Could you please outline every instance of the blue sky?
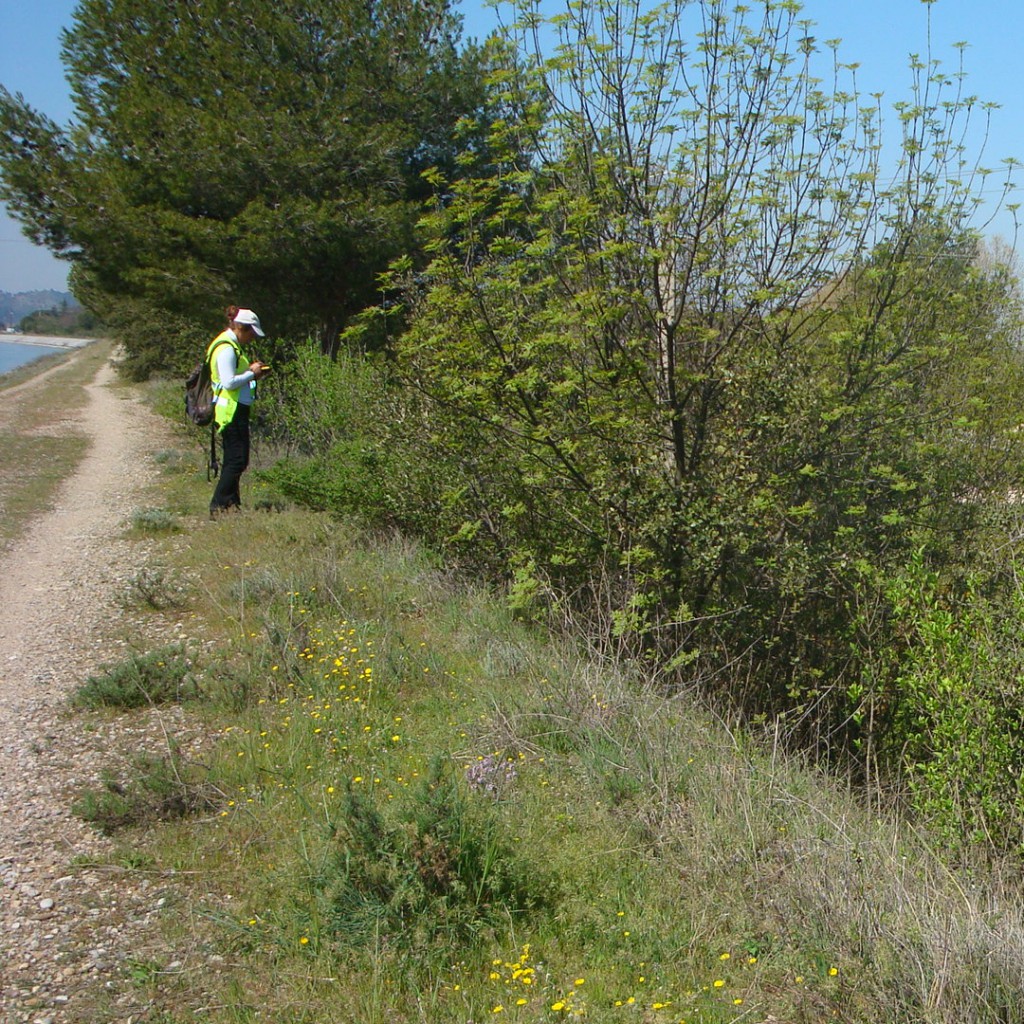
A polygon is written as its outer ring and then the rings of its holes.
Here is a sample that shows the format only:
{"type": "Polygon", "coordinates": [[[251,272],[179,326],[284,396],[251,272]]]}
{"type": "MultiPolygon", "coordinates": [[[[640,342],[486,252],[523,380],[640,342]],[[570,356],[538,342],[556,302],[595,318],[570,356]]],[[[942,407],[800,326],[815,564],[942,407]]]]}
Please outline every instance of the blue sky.
{"type": "MultiPolygon", "coordinates": [[[[949,73],[956,70],[960,57],[953,44],[968,42],[965,58],[968,92],[1002,107],[993,114],[990,136],[985,149],[985,165],[997,168],[1002,157],[1024,158],[1024,64],[1020,54],[1020,40],[1024,38],[1024,4],[1019,0],[935,0],[930,5],[918,0],[804,0],[804,16],[817,23],[813,32],[820,40],[840,38],[842,59],[859,63],[858,83],[863,93],[884,91],[886,105],[909,94],[908,55],[925,53],[928,45],[928,18],[930,6],[932,55],[949,73]]],[[[0,0],[0,82],[12,92],[22,92],[31,105],[63,124],[72,111],[59,57],[59,31],[70,24],[76,0],[0,0]]],[[[22,237],[18,224],[0,212],[0,290],[15,292],[37,288],[64,288],[67,267],[22,237]]],[[[468,36],[483,37],[495,22],[494,12],[468,0],[460,5],[468,36]]],[[[1009,216],[997,216],[989,230],[1009,238],[1013,228],[1009,216]]],[[[544,0],[552,10],[562,10],[565,0],[544,0]]],[[[1012,198],[1024,201],[1024,171],[1018,176],[1022,190],[1012,198]]]]}

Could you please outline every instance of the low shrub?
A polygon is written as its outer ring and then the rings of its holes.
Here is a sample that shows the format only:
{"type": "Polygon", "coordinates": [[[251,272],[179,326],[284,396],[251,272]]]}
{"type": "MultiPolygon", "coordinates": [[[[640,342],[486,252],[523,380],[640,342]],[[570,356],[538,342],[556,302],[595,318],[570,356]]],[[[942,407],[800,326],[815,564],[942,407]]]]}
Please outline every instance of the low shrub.
{"type": "Polygon", "coordinates": [[[195,460],[192,454],[176,449],[165,449],[154,453],[153,459],[162,472],[169,474],[178,474],[191,473],[195,471],[195,460]]]}
{"type": "Polygon", "coordinates": [[[145,653],[133,653],[121,663],[103,666],[99,673],[90,676],[73,694],[72,701],[77,706],[92,708],[107,707],[126,709],[185,701],[200,696],[200,687],[192,672],[192,666],[182,644],[174,644],[145,653]]]}
{"type": "Polygon", "coordinates": [[[152,533],[170,532],[178,528],[175,517],[165,509],[148,508],[136,510],[132,515],[131,523],[133,528],[141,532],[152,533]]]}
{"type": "Polygon", "coordinates": [[[126,584],[123,600],[126,605],[147,608],[155,611],[180,607],[184,604],[187,585],[179,575],[160,565],[144,565],[130,576],[126,584]]]}
{"type": "Polygon", "coordinates": [[[72,805],[72,812],[107,836],[126,828],[161,821],[173,821],[215,806],[217,791],[207,781],[205,771],[193,765],[185,765],[175,749],[168,756],[140,755],[133,759],[126,778],[119,778],[111,772],[104,773],[102,788],[85,791],[72,805]]]}
{"type": "Polygon", "coordinates": [[[385,936],[391,945],[450,951],[452,942],[466,941],[557,901],[557,884],[504,839],[502,826],[490,801],[471,797],[442,760],[437,760],[419,791],[417,800],[401,820],[395,821],[349,787],[338,832],[339,848],[335,863],[336,877],[327,894],[337,941],[360,944],[385,936]]]}
{"type": "Polygon", "coordinates": [[[271,469],[261,474],[261,478],[275,486],[286,496],[314,510],[354,514],[370,521],[385,521],[390,518],[386,483],[388,472],[381,454],[363,441],[337,441],[323,454],[306,458],[283,459],[271,469]]]}
{"type": "Polygon", "coordinates": [[[285,584],[275,571],[265,568],[258,568],[246,572],[238,579],[232,582],[229,588],[229,593],[232,599],[240,603],[249,603],[266,601],[283,592],[286,588],[285,584]]]}

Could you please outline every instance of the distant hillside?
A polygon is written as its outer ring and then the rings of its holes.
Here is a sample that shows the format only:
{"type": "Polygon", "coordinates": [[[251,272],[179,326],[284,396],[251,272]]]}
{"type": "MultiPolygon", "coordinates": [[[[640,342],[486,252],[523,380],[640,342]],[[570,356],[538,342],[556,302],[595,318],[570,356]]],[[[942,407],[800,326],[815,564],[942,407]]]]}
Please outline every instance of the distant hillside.
{"type": "Polygon", "coordinates": [[[65,308],[69,310],[78,309],[79,305],[70,292],[62,292],[54,290],[39,290],[15,293],[0,291],[0,328],[9,326],[16,327],[24,317],[41,310],[61,310],[65,308]]]}

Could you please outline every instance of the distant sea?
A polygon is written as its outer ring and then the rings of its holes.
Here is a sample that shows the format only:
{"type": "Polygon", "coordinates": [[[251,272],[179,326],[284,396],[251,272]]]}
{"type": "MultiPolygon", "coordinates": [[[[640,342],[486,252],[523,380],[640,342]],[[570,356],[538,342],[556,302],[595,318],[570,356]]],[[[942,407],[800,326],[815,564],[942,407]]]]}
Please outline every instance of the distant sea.
{"type": "Polygon", "coordinates": [[[65,352],[66,348],[20,344],[6,341],[0,343],[0,374],[6,373],[48,355],[65,352]]]}

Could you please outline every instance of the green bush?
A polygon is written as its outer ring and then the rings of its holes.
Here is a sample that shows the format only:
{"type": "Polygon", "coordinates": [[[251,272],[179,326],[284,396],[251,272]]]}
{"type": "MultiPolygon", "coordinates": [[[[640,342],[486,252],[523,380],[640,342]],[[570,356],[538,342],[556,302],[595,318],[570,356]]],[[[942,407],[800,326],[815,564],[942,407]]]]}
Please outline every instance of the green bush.
{"type": "Polygon", "coordinates": [[[360,439],[348,441],[336,441],[321,455],[283,459],[262,475],[263,479],[277,487],[288,497],[314,510],[351,514],[370,522],[387,521],[393,514],[387,490],[387,471],[381,454],[360,439]]]}
{"type": "Polygon", "coordinates": [[[423,436],[428,424],[414,391],[397,387],[393,368],[386,361],[343,351],[332,361],[312,343],[299,349],[285,370],[272,383],[273,390],[262,404],[269,432],[285,450],[285,455],[259,477],[285,497],[318,511],[351,514],[372,527],[397,528],[428,538],[446,537],[446,521],[439,497],[456,475],[436,450],[435,439],[423,436]]]}
{"type": "Polygon", "coordinates": [[[200,689],[183,645],[175,644],[144,653],[133,653],[122,662],[103,666],[99,673],[90,676],[73,694],[72,701],[77,705],[91,708],[110,707],[126,709],[185,701],[200,696],[200,689]]]}
{"type": "Polygon", "coordinates": [[[903,770],[913,808],[954,848],[966,842],[1003,849],[1024,849],[1024,695],[1019,684],[1024,670],[1024,649],[1019,623],[1024,620],[1024,598],[1016,592],[1009,608],[991,604],[970,583],[959,596],[944,592],[935,573],[927,571],[919,557],[891,586],[893,613],[904,644],[891,690],[883,697],[891,718],[884,746],[891,766],[903,770]]]}
{"type": "Polygon", "coordinates": [[[338,833],[339,848],[328,896],[334,932],[339,942],[362,944],[379,937],[402,947],[435,948],[450,953],[452,943],[466,940],[550,905],[557,899],[555,882],[534,866],[504,838],[502,827],[491,802],[469,795],[439,760],[418,792],[418,801],[397,821],[349,787],[338,833]]]}

